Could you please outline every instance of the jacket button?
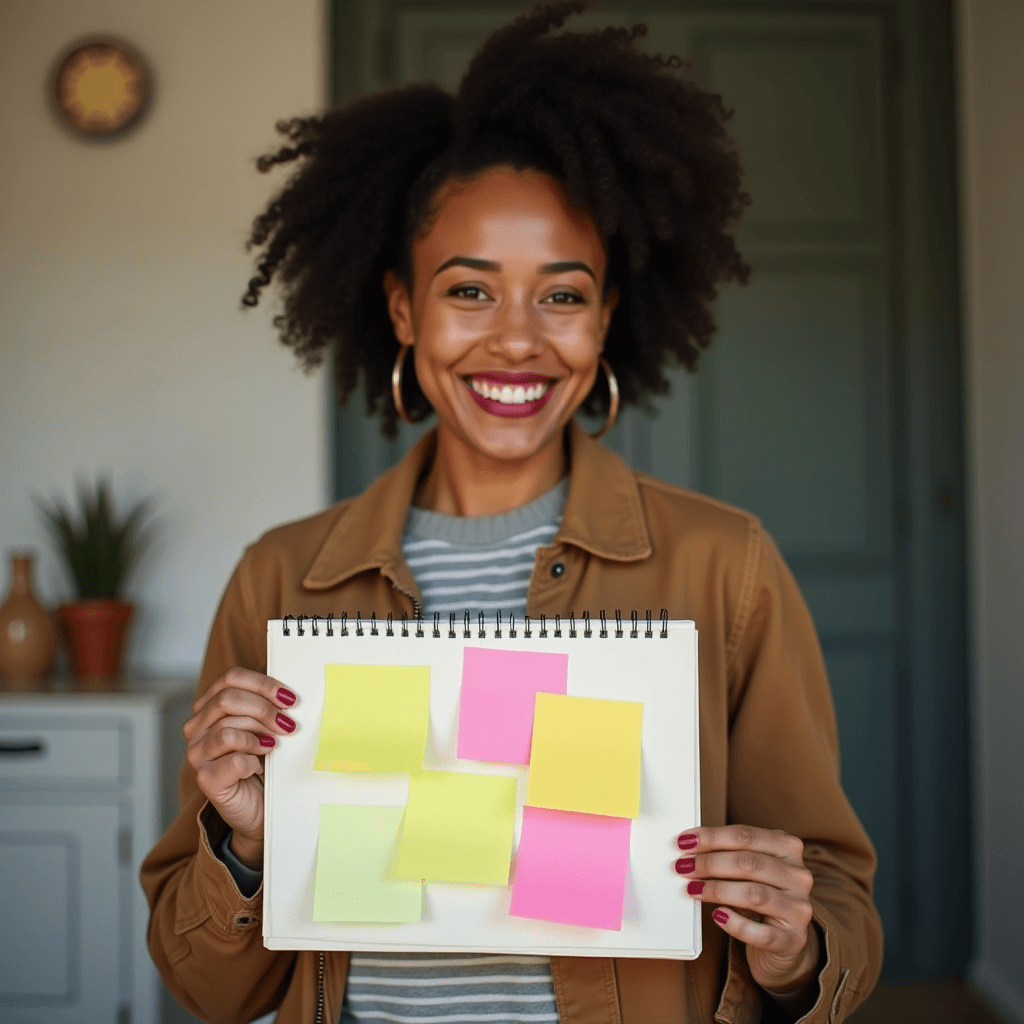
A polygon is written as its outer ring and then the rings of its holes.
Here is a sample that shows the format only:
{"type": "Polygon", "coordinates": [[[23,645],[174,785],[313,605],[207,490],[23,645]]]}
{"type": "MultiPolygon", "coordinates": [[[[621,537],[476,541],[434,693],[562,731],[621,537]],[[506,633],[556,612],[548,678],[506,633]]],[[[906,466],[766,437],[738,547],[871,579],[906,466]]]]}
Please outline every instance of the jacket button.
{"type": "Polygon", "coordinates": [[[552,577],[558,578],[564,575],[565,571],[565,565],[561,562],[555,562],[551,567],[550,572],[552,577]]]}

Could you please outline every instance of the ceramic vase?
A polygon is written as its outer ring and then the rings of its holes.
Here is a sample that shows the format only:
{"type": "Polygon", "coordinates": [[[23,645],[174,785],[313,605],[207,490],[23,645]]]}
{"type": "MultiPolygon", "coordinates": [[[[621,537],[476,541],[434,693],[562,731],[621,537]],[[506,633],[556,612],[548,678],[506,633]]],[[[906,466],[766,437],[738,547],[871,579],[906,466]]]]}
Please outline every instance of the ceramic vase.
{"type": "Polygon", "coordinates": [[[10,561],[10,590],[0,610],[0,674],[9,689],[34,689],[40,686],[51,665],[56,645],[56,634],[49,614],[34,595],[32,583],[32,572],[34,557],[31,553],[12,553],[10,561]]]}
{"type": "Polygon", "coordinates": [[[60,616],[68,638],[76,682],[87,688],[115,680],[120,675],[125,639],[134,609],[132,604],[115,599],[90,599],[60,606],[60,616]]]}

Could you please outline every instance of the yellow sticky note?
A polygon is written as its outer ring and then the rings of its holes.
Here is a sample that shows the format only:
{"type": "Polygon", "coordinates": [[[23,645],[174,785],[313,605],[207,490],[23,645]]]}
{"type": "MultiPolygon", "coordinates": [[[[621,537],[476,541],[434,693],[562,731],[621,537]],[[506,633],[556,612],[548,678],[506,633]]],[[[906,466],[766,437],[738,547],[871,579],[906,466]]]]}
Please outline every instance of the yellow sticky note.
{"type": "Polygon", "coordinates": [[[638,703],[537,692],[526,803],[531,806],[625,818],[637,817],[639,810],[642,704],[638,703]]]}
{"type": "Polygon", "coordinates": [[[420,921],[422,904],[422,884],[393,878],[389,869],[400,831],[404,808],[387,806],[321,805],[313,910],[313,921],[384,923],[420,921]]]}
{"type": "Polygon", "coordinates": [[[411,775],[409,795],[396,869],[397,876],[402,878],[508,885],[516,805],[516,781],[514,777],[427,771],[411,775]]]}
{"type": "Polygon", "coordinates": [[[314,767],[319,770],[359,772],[404,772],[421,769],[428,734],[429,716],[429,670],[426,666],[326,665],[325,670],[325,698],[320,730],[320,737],[314,767]]]}

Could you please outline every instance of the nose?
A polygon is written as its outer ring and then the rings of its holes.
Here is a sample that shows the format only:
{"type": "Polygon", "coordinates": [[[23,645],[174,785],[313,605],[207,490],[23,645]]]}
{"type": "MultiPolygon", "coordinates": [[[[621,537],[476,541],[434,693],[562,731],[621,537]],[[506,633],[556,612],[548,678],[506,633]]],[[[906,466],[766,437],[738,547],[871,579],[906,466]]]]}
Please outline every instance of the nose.
{"type": "Polygon", "coordinates": [[[486,348],[490,354],[502,357],[511,364],[523,362],[538,355],[544,347],[545,343],[534,320],[529,299],[525,297],[513,298],[502,304],[487,343],[486,348]]]}

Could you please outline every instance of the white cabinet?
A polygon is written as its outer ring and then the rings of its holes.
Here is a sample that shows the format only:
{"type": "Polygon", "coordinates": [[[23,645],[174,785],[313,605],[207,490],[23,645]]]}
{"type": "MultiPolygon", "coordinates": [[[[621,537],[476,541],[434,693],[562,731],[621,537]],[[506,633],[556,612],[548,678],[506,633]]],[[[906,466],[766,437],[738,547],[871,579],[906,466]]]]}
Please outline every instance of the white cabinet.
{"type": "Polygon", "coordinates": [[[177,809],[177,776],[184,748],[180,725],[189,716],[194,684],[186,680],[130,681],[121,693],[0,693],[0,1020],[6,1024],[159,1024],[162,989],[145,945],[148,908],[138,880],[141,862],[177,809]]]}

